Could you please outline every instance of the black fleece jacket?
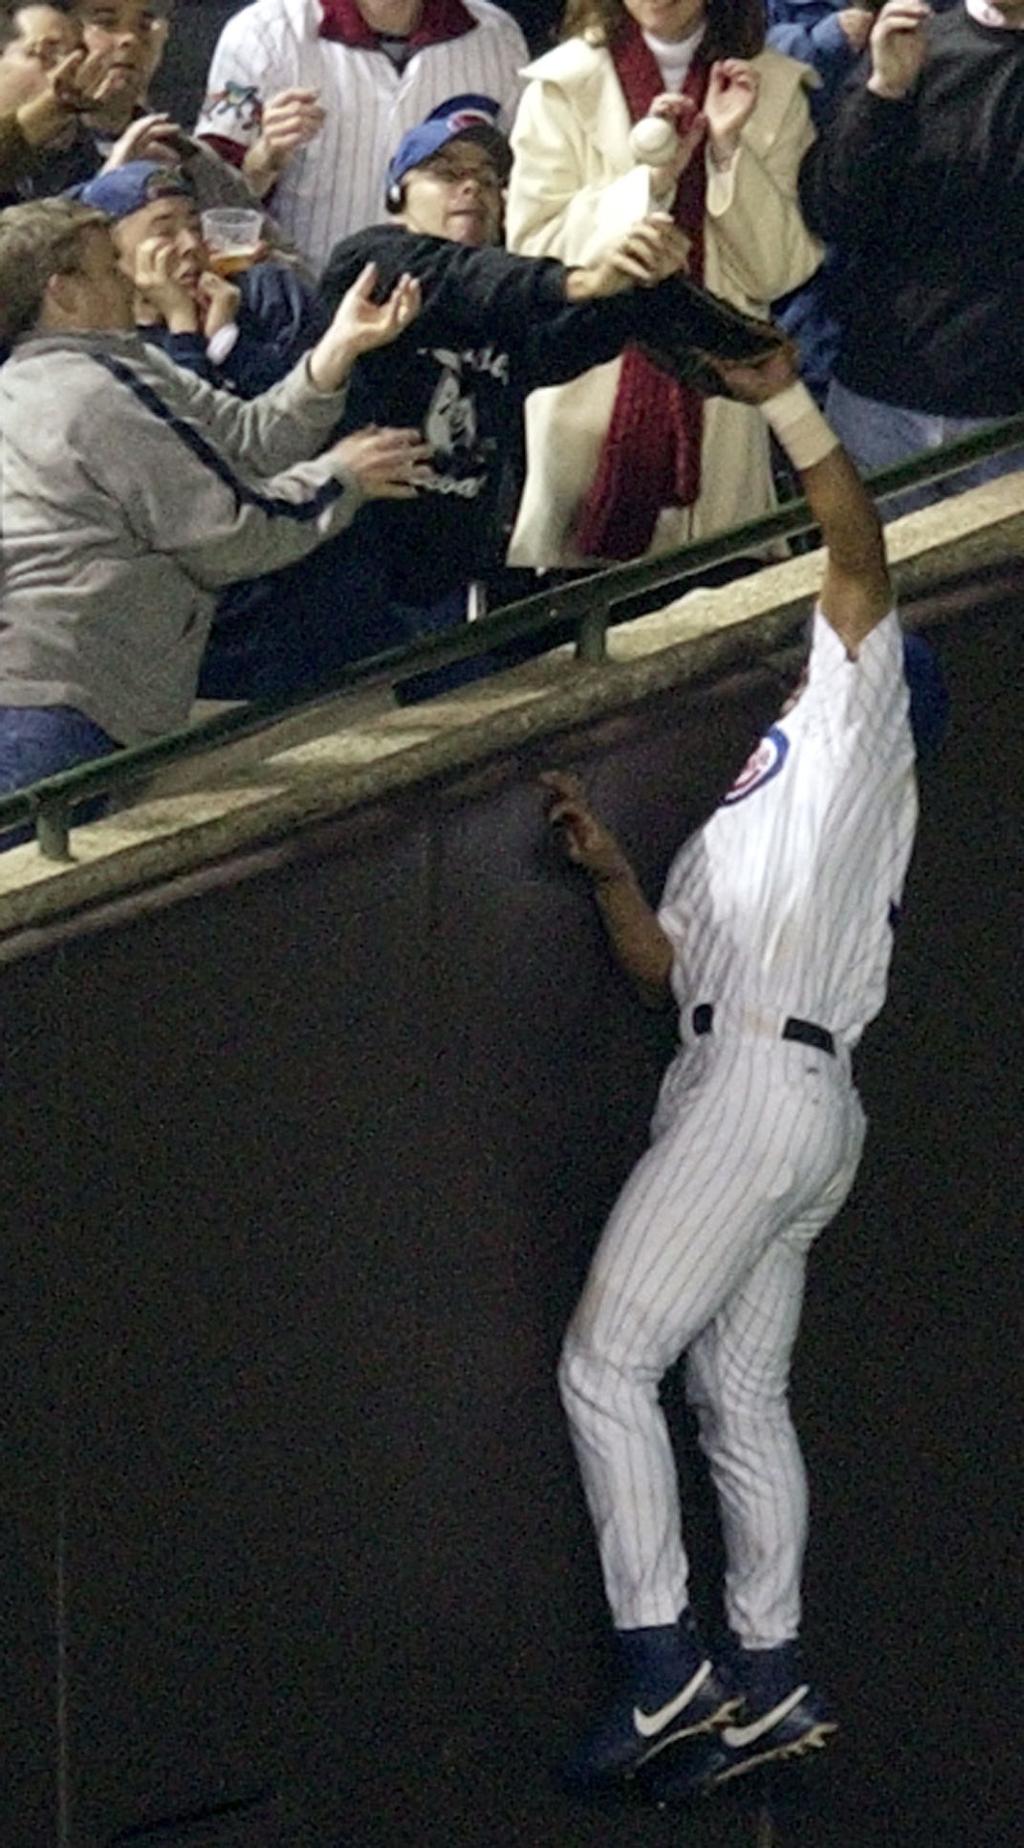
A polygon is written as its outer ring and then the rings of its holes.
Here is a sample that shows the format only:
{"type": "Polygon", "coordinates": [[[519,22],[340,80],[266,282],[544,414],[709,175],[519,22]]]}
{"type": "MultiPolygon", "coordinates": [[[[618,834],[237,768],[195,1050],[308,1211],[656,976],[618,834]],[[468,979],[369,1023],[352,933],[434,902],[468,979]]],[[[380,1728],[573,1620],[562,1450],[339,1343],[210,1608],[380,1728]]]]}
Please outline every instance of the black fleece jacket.
{"type": "Polygon", "coordinates": [[[901,101],[884,101],[865,89],[863,72],[849,89],[832,124],[805,159],[800,182],[801,204],[810,227],[837,244],[844,262],[840,304],[842,343],[835,376],[850,389],[886,403],[943,416],[998,418],[1024,410],[1024,350],[1020,318],[1024,287],[1024,32],[981,26],[961,7],[928,22],[928,58],[913,93],[901,101]]]}
{"type": "Polygon", "coordinates": [[[368,424],[420,428],[434,447],[430,482],[414,502],[373,502],[361,512],[350,539],[359,550],[372,549],[387,569],[395,599],[426,606],[498,563],[503,552],[502,491],[520,458],[523,402],[536,387],[558,384],[617,356],[630,339],[650,339],[680,324],[685,312],[673,281],[573,306],[565,304],[565,267],[557,261],[513,255],[502,248],[472,248],[385,224],[361,231],[335,247],[320,286],[331,312],[367,262],[378,264],[377,299],[384,299],[404,270],[421,280],[424,306],[415,323],[391,346],[362,358],[354,370],[344,421],[349,430],[368,424]]]}

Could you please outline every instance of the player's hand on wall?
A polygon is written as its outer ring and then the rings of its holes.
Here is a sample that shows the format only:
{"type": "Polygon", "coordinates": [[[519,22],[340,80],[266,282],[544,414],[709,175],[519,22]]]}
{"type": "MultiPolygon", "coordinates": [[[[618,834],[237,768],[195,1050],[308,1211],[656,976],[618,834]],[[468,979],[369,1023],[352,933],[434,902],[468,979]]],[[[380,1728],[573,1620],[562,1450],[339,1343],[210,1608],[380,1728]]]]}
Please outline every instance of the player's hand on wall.
{"type": "Polygon", "coordinates": [[[319,93],[315,89],[292,87],[279,92],[269,100],[263,112],[259,136],[245,156],[243,171],[250,185],[261,197],[270,189],[295,153],[310,143],[320,131],[325,119],[325,111],[318,99],[319,93]]]}
{"type": "Polygon", "coordinates": [[[653,287],[671,275],[685,271],[689,253],[689,240],[667,213],[653,213],[635,225],[593,265],[568,271],[566,278],[566,300],[575,303],[608,296],[631,287],[653,287]]]}
{"type": "Polygon", "coordinates": [[[427,467],[432,451],[417,429],[380,428],[371,425],[341,440],[328,453],[337,470],[355,478],[367,499],[413,499],[428,474],[427,467]]]}
{"type": "Polygon", "coordinates": [[[737,151],[741,132],[755,109],[759,93],[760,79],[758,72],[744,59],[724,59],[711,65],[704,105],[708,128],[708,138],[713,157],[719,164],[726,164],[737,151]]]}
{"type": "Polygon", "coordinates": [[[602,883],[633,875],[630,863],[611,831],[597,818],[587,803],[582,783],[574,774],[561,771],[542,772],[539,780],[545,792],[547,821],[560,835],[567,858],[587,872],[596,882],[602,883]]]}
{"type": "Polygon", "coordinates": [[[181,259],[172,242],[165,238],[150,238],[141,242],[135,254],[132,278],[137,294],[148,308],[155,312],[172,333],[193,333],[199,331],[200,313],[195,297],[179,275],[181,259]]]}
{"type": "Polygon", "coordinates": [[[900,100],[909,93],[918,78],[927,54],[926,24],[932,9],[922,0],[887,0],[878,15],[870,37],[872,72],[867,85],[870,91],[886,100],[900,100]]]}

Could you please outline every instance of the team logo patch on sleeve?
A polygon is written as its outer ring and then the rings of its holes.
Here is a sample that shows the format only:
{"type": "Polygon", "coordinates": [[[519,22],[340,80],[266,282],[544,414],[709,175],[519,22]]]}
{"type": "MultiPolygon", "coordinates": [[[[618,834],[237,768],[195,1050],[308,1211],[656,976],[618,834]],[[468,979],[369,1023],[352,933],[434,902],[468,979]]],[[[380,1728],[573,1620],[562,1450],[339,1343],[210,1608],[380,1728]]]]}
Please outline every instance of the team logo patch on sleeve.
{"type": "Polygon", "coordinates": [[[774,778],[782,769],[790,748],[790,740],[780,726],[772,726],[760,741],[723,800],[725,805],[732,805],[750,795],[774,778]]]}
{"type": "Polygon", "coordinates": [[[262,120],[263,108],[258,89],[254,86],[228,81],[221,89],[208,94],[203,104],[201,115],[225,130],[230,122],[245,134],[254,134],[259,128],[262,120]]]}

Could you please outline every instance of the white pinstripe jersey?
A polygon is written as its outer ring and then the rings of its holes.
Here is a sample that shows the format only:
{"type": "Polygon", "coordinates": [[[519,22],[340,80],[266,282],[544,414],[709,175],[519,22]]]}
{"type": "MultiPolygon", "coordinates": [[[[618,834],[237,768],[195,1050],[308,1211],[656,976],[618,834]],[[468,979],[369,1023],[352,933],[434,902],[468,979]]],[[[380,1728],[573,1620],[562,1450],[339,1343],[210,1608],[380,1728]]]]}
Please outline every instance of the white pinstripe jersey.
{"type": "Polygon", "coordinates": [[[912,849],[917,810],[915,760],[899,623],[894,611],[870,632],[854,661],[820,611],[815,612],[807,685],[796,705],[768,730],[726,798],[703,828],[683,846],[671,866],[658,916],[675,949],[673,988],[680,1005],[683,1040],[691,1038],[690,1010],[699,1003],[714,1005],[716,1030],[723,1026],[778,1032],[787,1015],[812,1021],[832,1031],[840,1043],[852,1047],[884,1001],[894,919],[912,849]]]}
{"type": "Polygon", "coordinates": [[[521,88],[518,74],[529,58],[524,36],[510,16],[487,0],[464,0],[479,26],[462,36],[417,50],[400,75],[384,52],[352,48],[317,36],[322,14],[317,0],[257,0],[229,20],[216,46],[196,133],[247,148],[258,138],[261,109],[280,90],[295,86],[316,88],[328,117],[314,141],[291,159],[273,194],[273,215],[318,273],[338,240],[385,218],[385,169],[403,134],[450,97],[468,92],[492,97],[502,106],[501,125],[509,131],[521,88]]]}

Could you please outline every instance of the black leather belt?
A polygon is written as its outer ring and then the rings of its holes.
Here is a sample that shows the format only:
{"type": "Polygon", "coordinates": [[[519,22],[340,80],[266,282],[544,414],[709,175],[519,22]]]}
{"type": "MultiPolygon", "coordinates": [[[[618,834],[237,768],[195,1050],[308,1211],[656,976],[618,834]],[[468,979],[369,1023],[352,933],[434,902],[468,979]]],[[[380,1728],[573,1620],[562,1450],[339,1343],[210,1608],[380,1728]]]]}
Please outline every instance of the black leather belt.
{"type": "MultiPolygon", "coordinates": [[[[780,1035],[783,1040],[794,1041],[811,1046],[835,1057],[835,1041],[831,1032],[814,1023],[789,1016],[784,1023],[780,1035]]],[[[714,1009],[711,1004],[700,1004],[693,1009],[691,1018],[694,1035],[701,1036],[709,1034],[713,1031],[714,1009]]]]}

